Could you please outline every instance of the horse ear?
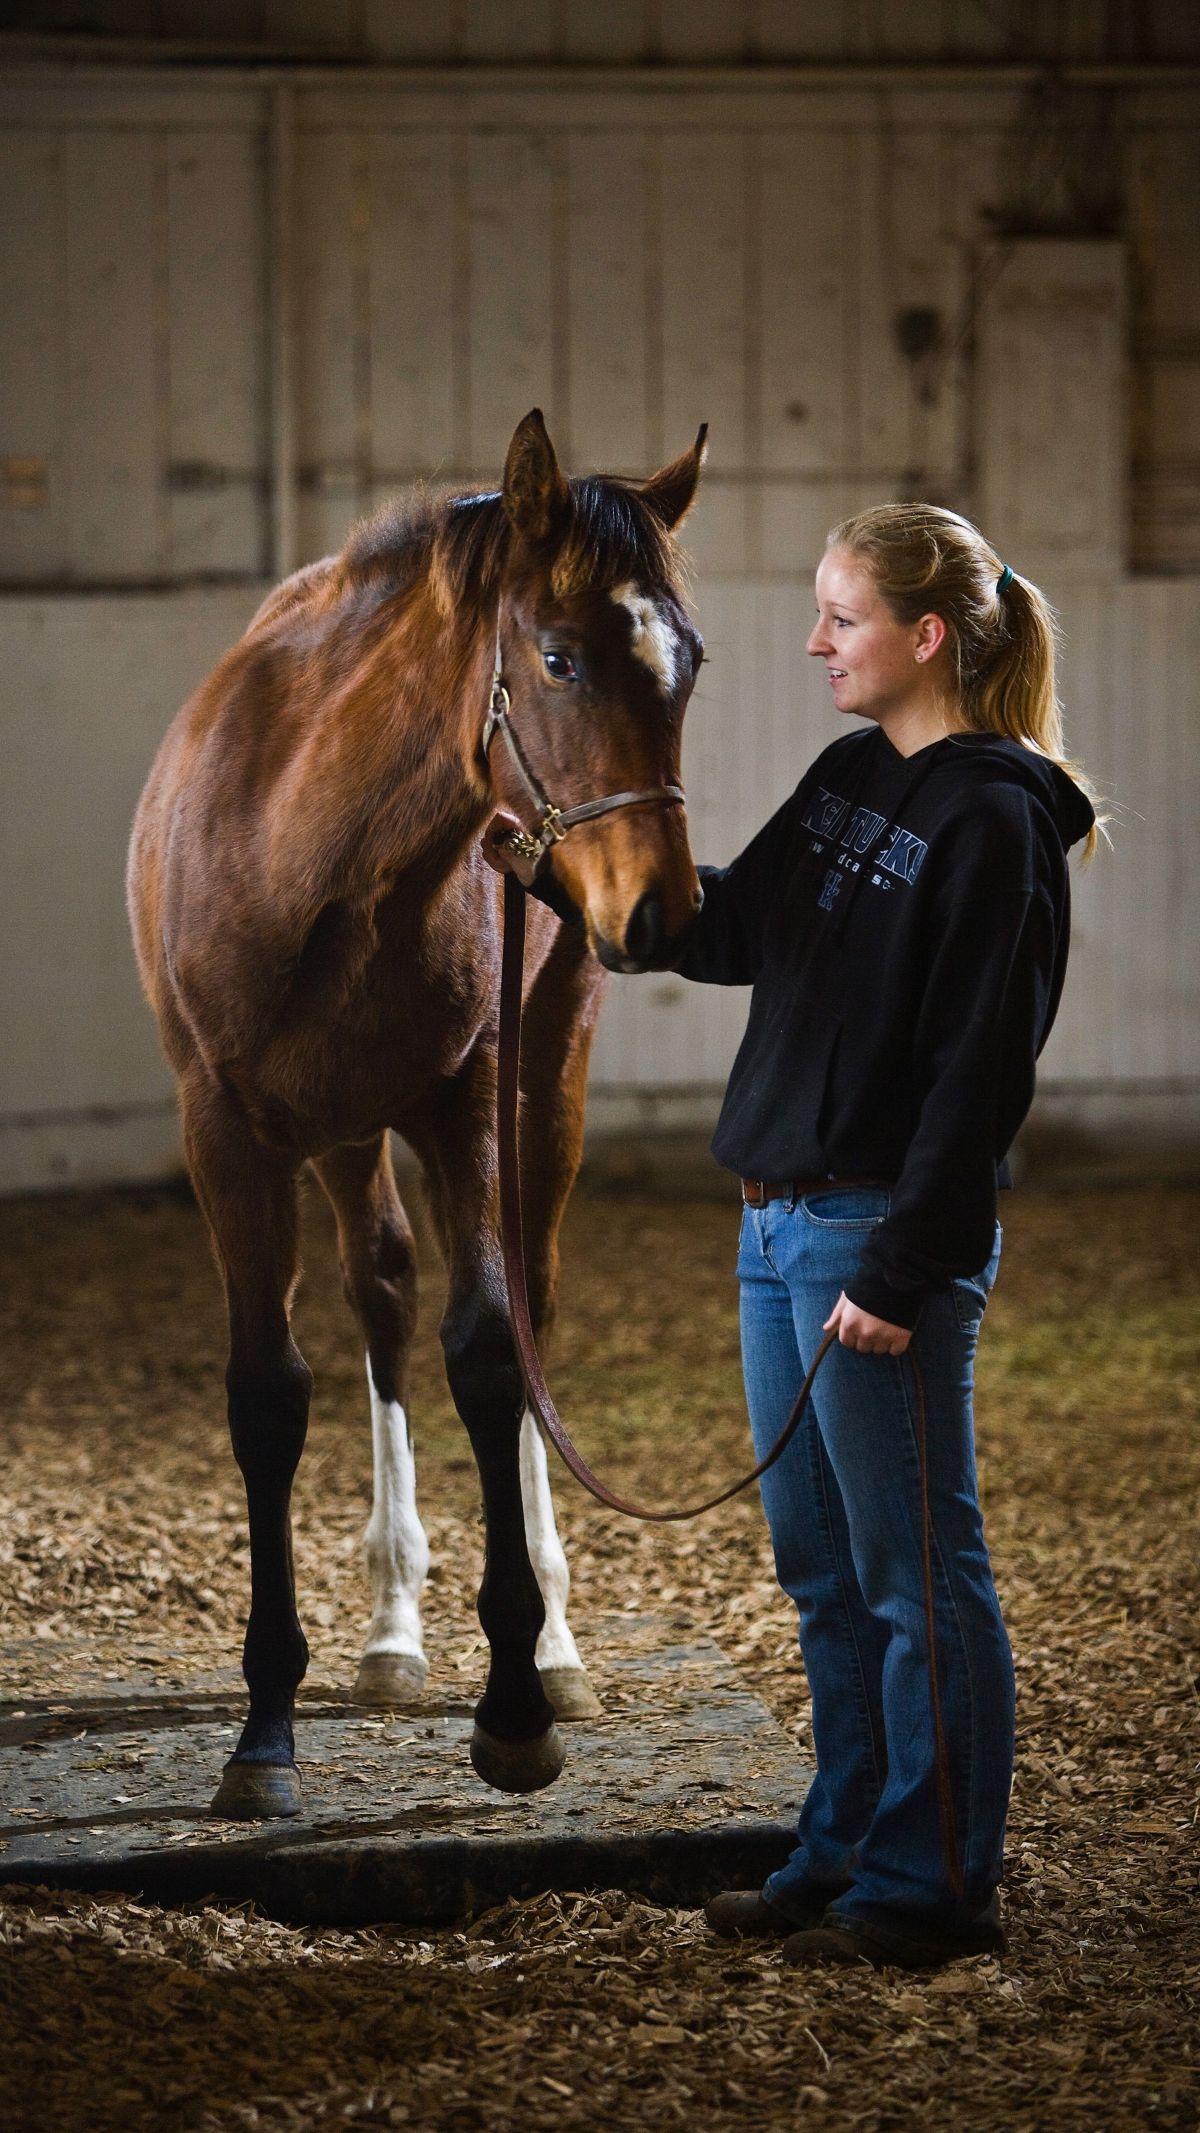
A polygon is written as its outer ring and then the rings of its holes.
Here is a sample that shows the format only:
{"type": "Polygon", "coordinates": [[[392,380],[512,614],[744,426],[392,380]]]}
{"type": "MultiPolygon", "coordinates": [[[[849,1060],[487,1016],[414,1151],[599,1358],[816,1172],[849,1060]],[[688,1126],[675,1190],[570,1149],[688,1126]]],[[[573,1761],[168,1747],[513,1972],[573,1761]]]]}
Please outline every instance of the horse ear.
{"type": "Polygon", "coordinates": [[[569,486],[560,468],[540,409],[535,408],[519,423],[510,444],[504,469],[503,496],[506,512],[516,532],[529,540],[543,540],[551,533],[558,519],[564,514],[569,498],[569,486]]]}
{"type": "Polygon", "coordinates": [[[692,447],[649,478],[641,488],[641,496],[668,529],[672,529],[682,521],[694,501],[700,474],[706,455],[707,424],[702,424],[692,447]]]}

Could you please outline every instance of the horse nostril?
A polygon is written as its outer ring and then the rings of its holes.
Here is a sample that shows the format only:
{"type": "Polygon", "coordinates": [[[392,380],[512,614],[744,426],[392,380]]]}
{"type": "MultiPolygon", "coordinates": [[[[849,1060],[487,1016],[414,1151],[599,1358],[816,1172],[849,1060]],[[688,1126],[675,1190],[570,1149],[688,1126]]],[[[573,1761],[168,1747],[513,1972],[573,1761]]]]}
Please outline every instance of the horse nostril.
{"type": "Polygon", "coordinates": [[[626,953],[637,962],[649,962],[660,952],[665,943],[666,937],[662,902],[657,892],[651,889],[643,894],[635,906],[627,925],[625,939],[626,953]]]}

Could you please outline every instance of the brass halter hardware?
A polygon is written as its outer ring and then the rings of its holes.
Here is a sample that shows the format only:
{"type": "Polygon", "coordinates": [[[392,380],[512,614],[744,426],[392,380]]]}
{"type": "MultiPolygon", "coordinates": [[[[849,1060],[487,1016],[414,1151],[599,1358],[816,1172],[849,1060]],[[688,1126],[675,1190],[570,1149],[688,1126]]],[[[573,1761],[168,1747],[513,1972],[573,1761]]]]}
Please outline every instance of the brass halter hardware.
{"type": "Polygon", "coordinates": [[[534,830],[519,829],[495,840],[522,858],[538,862],[551,846],[562,841],[572,827],[619,809],[640,804],[685,805],[685,793],[679,785],[671,784],[638,791],[626,791],[561,809],[552,802],[524,754],[511,720],[511,699],[503,678],[499,623],[498,619],[490,703],[482,734],[483,752],[486,760],[498,732],[505,741],[515,771],[536,813],[534,830]]]}

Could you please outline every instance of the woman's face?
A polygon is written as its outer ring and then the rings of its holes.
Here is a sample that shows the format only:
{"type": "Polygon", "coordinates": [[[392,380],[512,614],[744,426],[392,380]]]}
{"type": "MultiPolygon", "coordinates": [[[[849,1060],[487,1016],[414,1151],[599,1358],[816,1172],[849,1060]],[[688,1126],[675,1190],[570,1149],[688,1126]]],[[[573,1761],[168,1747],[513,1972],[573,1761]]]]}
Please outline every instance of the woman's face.
{"type": "Polygon", "coordinates": [[[843,547],[827,551],[815,575],[818,620],[807,641],[807,653],[824,661],[835,706],[841,712],[875,720],[886,725],[896,713],[908,710],[930,694],[929,664],[945,633],[938,617],[926,617],[913,626],[899,623],[859,559],[843,547]]]}

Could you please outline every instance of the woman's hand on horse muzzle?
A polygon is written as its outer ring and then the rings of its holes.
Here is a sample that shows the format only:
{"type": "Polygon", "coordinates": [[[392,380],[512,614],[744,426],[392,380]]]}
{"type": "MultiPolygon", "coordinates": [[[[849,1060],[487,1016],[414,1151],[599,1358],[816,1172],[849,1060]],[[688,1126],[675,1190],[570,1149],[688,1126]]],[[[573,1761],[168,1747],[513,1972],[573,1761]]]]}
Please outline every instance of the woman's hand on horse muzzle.
{"type": "Polygon", "coordinates": [[[482,837],[480,847],[483,856],[488,865],[499,874],[512,873],[526,889],[531,887],[545,856],[544,852],[534,859],[515,849],[505,841],[521,831],[522,826],[514,816],[502,811],[493,816],[482,837]]]}

